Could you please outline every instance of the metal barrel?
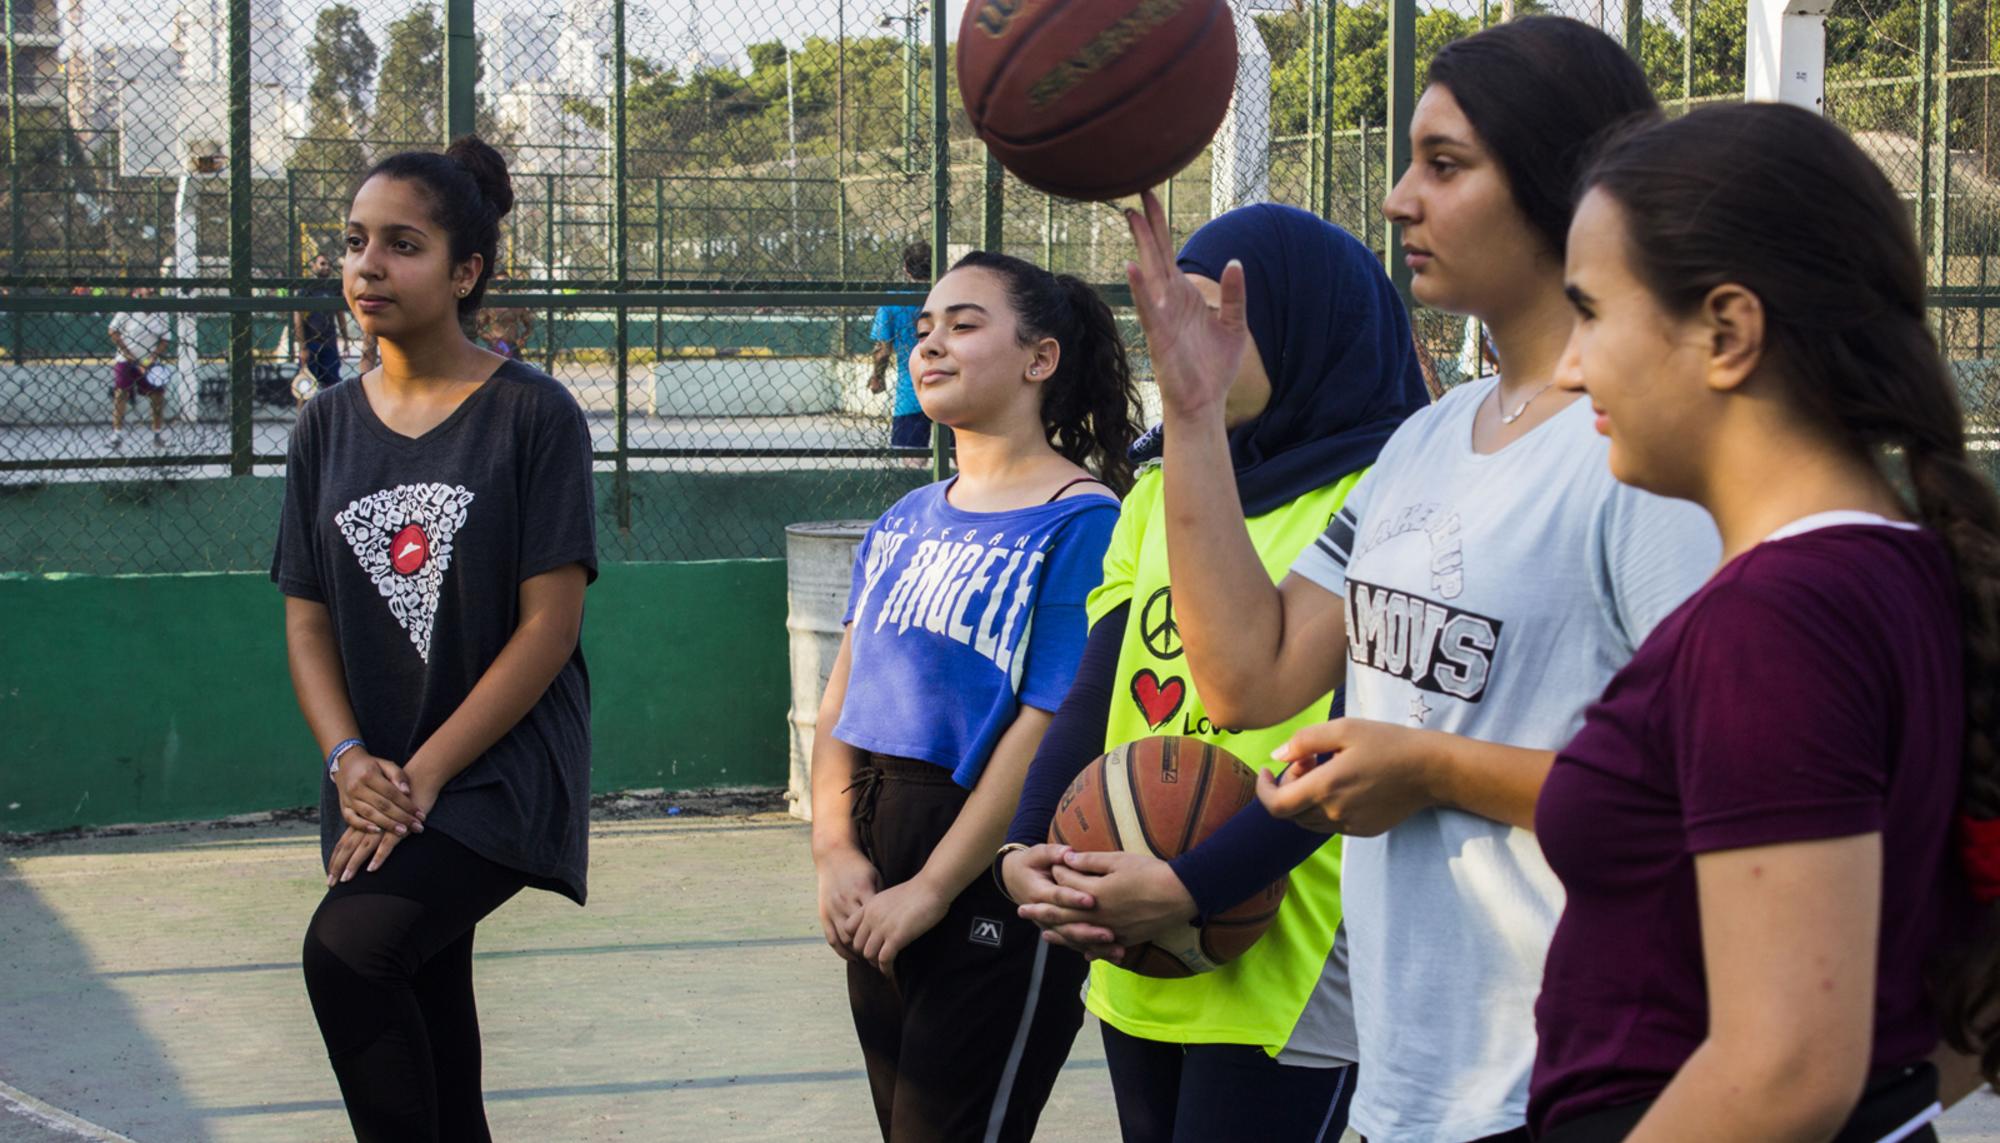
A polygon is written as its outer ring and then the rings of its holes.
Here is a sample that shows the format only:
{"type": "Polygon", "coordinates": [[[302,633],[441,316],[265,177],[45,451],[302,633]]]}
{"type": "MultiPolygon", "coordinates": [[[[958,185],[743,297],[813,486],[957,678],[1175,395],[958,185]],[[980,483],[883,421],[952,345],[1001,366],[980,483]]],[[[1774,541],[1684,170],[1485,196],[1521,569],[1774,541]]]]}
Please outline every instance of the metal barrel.
{"type": "Polygon", "coordinates": [[[810,763],[819,704],[840,647],[854,559],[871,520],[844,520],[791,524],[785,529],[788,570],[788,620],[791,692],[790,719],[790,772],[787,795],[792,815],[808,821],[811,817],[810,763]]]}

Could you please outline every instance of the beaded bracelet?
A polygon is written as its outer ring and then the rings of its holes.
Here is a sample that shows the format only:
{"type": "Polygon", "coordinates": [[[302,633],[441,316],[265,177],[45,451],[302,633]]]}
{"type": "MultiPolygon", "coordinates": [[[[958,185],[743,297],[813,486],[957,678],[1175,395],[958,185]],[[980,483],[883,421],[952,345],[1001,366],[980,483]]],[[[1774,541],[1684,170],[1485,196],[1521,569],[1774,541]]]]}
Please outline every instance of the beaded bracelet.
{"type": "Polygon", "coordinates": [[[327,763],[327,772],[330,778],[338,774],[339,760],[344,753],[354,748],[363,747],[364,743],[359,738],[349,738],[338,743],[329,753],[327,763]]]}

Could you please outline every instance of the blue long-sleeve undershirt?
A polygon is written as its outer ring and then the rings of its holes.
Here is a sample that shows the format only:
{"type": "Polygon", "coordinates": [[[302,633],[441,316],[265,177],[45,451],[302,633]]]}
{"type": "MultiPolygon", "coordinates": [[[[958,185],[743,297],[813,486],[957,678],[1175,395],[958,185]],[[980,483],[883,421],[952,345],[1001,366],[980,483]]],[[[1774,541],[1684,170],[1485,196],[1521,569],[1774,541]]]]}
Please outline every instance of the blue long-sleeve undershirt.
{"type": "MultiPolygon", "coordinates": [[[[1117,663],[1129,617],[1129,603],[1109,613],[1091,629],[1074,681],[1045,733],[1029,771],[1006,841],[1033,845],[1045,841],[1061,795],[1084,768],[1103,752],[1112,701],[1117,691],[1117,663]]],[[[1200,917],[1211,916],[1247,899],[1303,861],[1331,838],[1270,816],[1256,800],[1251,802],[1202,843],[1169,863],[1194,900],[1200,917]]]]}

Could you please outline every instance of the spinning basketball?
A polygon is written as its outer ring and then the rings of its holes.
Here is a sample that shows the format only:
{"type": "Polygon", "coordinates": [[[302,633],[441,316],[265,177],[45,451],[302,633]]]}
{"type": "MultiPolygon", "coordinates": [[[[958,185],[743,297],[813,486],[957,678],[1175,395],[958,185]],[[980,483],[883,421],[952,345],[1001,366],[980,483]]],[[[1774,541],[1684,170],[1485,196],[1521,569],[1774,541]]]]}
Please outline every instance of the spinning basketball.
{"type": "Polygon", "coordinates": [[[1106,200],[1134,194],[1165,181],[1201,153],[1223,118],[1234,88],[1237,59],[1234,23],[1226,0],[971,0],[962,22],[956,51],[960,92],[972,125],[1001,163],[1032,187],[1075,199],[1106,200]]]}
{"type": "MultiPolygon", "coordinates": [[[[1249,767],[1225,751],[1194,738],[1155,737],[1120,746],[1089,764],[1062,795],[1048,840],[1082,851],[1127,851],[1172,859],[1201,842],[1255,798],[1255,776],[1249,767]]],[[[1276,916],[1289,880],[1281,878],[1239,905],[1161,939],[1128,949],[1119,966],[1147,976],[1174,977],[1209,971],[1238,956],[1255,943],[1276,916]]]]}

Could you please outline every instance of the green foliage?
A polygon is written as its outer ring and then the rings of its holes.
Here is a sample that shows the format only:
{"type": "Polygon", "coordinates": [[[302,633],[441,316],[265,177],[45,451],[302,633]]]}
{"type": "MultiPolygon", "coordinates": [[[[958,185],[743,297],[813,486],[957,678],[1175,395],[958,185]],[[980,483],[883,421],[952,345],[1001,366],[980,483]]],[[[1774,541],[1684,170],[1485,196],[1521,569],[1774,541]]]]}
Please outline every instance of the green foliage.
{"type": "Polygon", "coordinates": [[[436,146],[442,140],[444,36],[436,7],[419,6],[389,26],[387,50],[383,62],[371,135],[390,150],[436,146]]]}
{"type": "Polygon", "coordinates": [[[906,82],[915,75],[917,131],[928,137],[929,58],[927,45],[919,44],[913,57],[900,37],[850,39],[843,54],[836,40],[812,36],[794,51],[776,42],[749,45],[749,74],[726,68],[700,68],[687,75],[636,57],[629,66],[627,94],[628,168],[637,178],[748,166],[782,159],[787,149],[786,63],[791,62],[792,105],[800,156],[831,159],[844,132],[848,153],[900,153],[905,140],[904,98],[906,82]],[[843,89],[846,101],[844,123],[840,105],[843,89]]]}
{"type": "Polygon", "coordinates": [[[364,113],[368,95],[375,78],[378,56],[376,47],[362,26],[358,11],[348,4],[336,4],[318,12],[314,37],[307,49],[307,61],[313,71],[307,95],[316,112],[322,104],[345,113],[351,124],[358,123],[364,113]]]}

